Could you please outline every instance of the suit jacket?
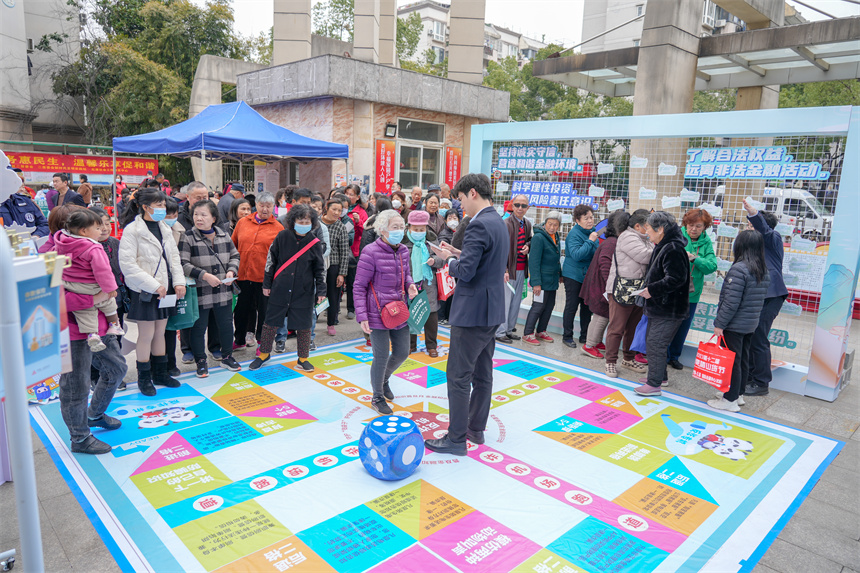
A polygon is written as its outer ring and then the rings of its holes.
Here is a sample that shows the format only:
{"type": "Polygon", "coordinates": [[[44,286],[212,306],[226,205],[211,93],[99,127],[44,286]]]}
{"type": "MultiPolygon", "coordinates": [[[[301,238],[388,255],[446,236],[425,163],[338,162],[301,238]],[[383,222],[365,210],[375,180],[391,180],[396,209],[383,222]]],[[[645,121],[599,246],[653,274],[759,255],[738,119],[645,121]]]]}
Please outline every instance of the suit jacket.
{"type": "Polygon", "coordinates": [[[506,225],[493,207],[486,207],[470,220],[465,236],[459,260],[453,258],[449,264],[449,274],[458,280],[449,317],[450,324],[457,327],[497,326],[505,320],[505,305],[500,303],[505,295],[504,274],[507,266],[510,238],[506,225]]]}

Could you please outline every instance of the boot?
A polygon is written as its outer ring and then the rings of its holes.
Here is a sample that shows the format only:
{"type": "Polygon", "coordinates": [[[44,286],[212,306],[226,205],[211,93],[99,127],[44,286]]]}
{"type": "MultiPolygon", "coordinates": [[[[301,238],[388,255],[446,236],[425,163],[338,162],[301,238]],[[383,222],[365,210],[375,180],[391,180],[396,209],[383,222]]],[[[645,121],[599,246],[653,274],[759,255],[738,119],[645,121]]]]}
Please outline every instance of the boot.
{"type": "Polygon", "coordinates": [[[168,373],[167,355],[160,356],[151,356],[153,384],[164,386],[170,388],[177,388],[182,384],[174,378],[172,378],[168,373]]]}
{"type": "Polygon", "coordinates": [[[156,390],[153,384],[151,374],[151,365],[149,361],[145,362],[137,361],[138,379],[138,387],[141,393],[146,396],[156,396],[156,390]]]}

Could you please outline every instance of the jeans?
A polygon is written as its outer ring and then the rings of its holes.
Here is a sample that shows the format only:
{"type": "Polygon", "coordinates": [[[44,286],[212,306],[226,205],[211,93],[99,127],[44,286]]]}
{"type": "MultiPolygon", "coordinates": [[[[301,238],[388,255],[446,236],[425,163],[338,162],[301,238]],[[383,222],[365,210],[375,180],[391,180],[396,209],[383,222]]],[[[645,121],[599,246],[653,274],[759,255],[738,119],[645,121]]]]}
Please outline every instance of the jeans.
{"type": "Polygon", "coordinates": [[[277,329],[277,333],[275,339],[276,342],[282,342],[286,341],[288,334],[288,320],[286,316],[283,321],[283,325],[277,329]]]}
{"type": "Polygon", "coordinates": [[[495,327],[491,326],[461,327],[451,326],[450,350],[446,372],[450,414],[448,437],[452,443],[465,443],[467,428],[476,431],[485,431],[489,413],[493,387],[493,356],[496,342],[494,335],[495,327]]]}
{"type": "Polygon", "coordinates": [[[238,284],[241,291],[238,296],[237,303],[234,313],[235,321],[235,331],[234,338],[237,345],[245,345],[246,332],[254,332],[257,339],[261,338],[263,325],[265,321],[268,299],[262,292],[262,283],[239,280],[238,284]]]}
{"type": "Polygon", "coordinates": [[[572,341],[574,336],[573,331],[574,320],[578,307],[580,311],[580,342],[585,343],[586,337],[592,314],[590,310],[581,298],[580,293],[582,287],[582,283],[567,277],[563,277],[566,298],[563,316],[563,340],[572,341]]]}
{"type": "Polygon", "coordinates": [[[642,317],[643,309],[637,305],[625,306],[618,304],[612,295],[609,295],[609,324],[607,329],[605,358],[607,363],[616,364],[618,357],[618,352],[623,339],[623,350],[624,360],[630,361],[634,360],[636,353],[629,350],[634,339],[635,331],[642,317]]]}
{"type": "Polygon", "coordinates": [[[685,341],[694,317],[695,311],[697,307],[697,303],[690,302],[690,306],[689,315],[681,324],[668,349],[668,361],[677,360],[680,356],[683,350],[685,341]]]}
{"type": "Polygon", "coordinates": [[[771,359],[771,350],[768,335],[775,319],[779,313],[787,295],[766,298],[761,312],[758,326],[754,332],[750,342],[750,361],[748,377],[746,383],[755,383],[767,387],[772,380],[771,359]]]}
{"type": "Polygon", "coordinates": [[[107,349],[97,353],[91,353],[86,340],[71,340],[72,372],[61,375],[59,382],[61,412],[73,442],[80,442],[87,438],[91,433],[87,422],[88,418],[98,418],[105,413],[115,393],[117,387],[127,373],[127,365],[115,335],[101,337],[107,349]],[[90,373],[91,366],[95,366],[99,371],[99,378],[96,384],[88,408],[87,403],[91,384],[90,373]]]}
{"type": "Polygon", "coordinates": [[[647,384],[658,389],[667,378],[667,349],[684,319],[674,319],[649,317],[646,334],[648,362],[647,384]]]}
{"type": "Polygon", "coordinates": [[[731,401],[737,400],[739,396],[745,394],[747,378],[748,378],[750,365],[750,351],[751,343],[754,333],[748,333],[744,334],[731,331],[724,331],[723,337],[729,350],[735,352],[735,357],[732,369],[730,390],[722,395],[726,400],[731,401]]]}
{"type": "Polygon", "coordinates": [[[341,302],[342,287],[336,287],[337,279],[339,275],[339,269],[337,264],[332,264],[327,271],[326,283],[327,287],[327,296],[329,300],[329,307],[327,310],[327,326],[334,326],[337,320],[341,302]]]}
{"type": "Polygon", "coordinates": [[[514,294],[506,285],[505,290],[505,297],[506,319],[497,329],[495,333],[495,337],[501,337],[512,332],[517,323],[518,315],[522,300],[522,294],[525,283],[525,270],[517,270],[515,278],[508,281],[508,284],[514,288],[514,294]]]}
{"type": "Polygon", "coordinates": [[[195,361],[206,360],[206,355],[204,343],[204,338],[207,328],[210,328],[210,340],[220,336],[220,346],[222,350],[222,358],[226,358],[232,355],[231,344],[232,332],[232,303],[227,304],[210,308],[199,308],[199,317],[191,329],[190,339],[192,351],[195,361]],[[218,327],[216,334],[211,332],[211,325],[213,318],[218,327]]]}
{"type": "Polygon", "coordinates": [[[383,392],[383,385],[388,382],[392,374],[409,356],[410,335],[408,325],[397,330],[375,329],[371,331],[370,338],[372,346],[373,359],[371,365],[370,375],[373,394],[373,399],[378,401],[384,399],[383,392]],[[389,341],[391,349],[389,354],[389,341]]]}
{"type": "Polygon", "coordinates": [[[545,333],[555,305],[557,290],[551,291],[541,291],[544,295],[544,302],[533,303],[527,317],[524,332],[525,336],[535,333],[535,328],[538,333],[545,333]]]}

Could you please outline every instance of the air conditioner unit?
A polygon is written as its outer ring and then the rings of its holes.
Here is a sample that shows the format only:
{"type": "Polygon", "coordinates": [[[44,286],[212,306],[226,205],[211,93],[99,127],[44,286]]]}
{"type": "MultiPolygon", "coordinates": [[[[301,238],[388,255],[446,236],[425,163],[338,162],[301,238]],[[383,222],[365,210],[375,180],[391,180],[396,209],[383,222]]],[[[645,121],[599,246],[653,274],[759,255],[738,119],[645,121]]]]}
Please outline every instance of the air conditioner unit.
{"type": "Polygon", "coordinates": [[[429,36],[433,36],[434,32],[432,27],[427,29],[427,35],[429,36]]]}
{"type": "Polygon", "coordinates": [[[715,22],[715,27],[717,28],[721,28],[726,26],[727,22],[725,19],[717,19],[715,22]]]}

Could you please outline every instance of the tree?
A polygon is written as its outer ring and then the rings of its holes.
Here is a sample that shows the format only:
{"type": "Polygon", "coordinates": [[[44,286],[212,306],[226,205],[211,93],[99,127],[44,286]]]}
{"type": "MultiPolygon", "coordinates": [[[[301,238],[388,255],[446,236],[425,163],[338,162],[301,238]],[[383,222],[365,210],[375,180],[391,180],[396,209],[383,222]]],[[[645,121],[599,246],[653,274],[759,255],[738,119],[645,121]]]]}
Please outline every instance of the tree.
{"type": "Polygon", "coordinates": [[[396,46],[396,50],[397,56],[400,61],[410,60],[415,54],[419,40],[423,31],[423,26],[420,15],[416,12],[412,12],[406,19],[397,17],[396,46]]]}
{"type": "Polygon", "coordinates": [[[313,33],[322,36],[352,42],[354,31],[354,0],[324,0],[314,5],[312,9],[313,33]]]}
{"type": "Polygon", "coordinates": [[[786,85],[781,87],[779,98],[779,108],[810,107],[825,106],[860,105],[860,79],[786,85]]]}

